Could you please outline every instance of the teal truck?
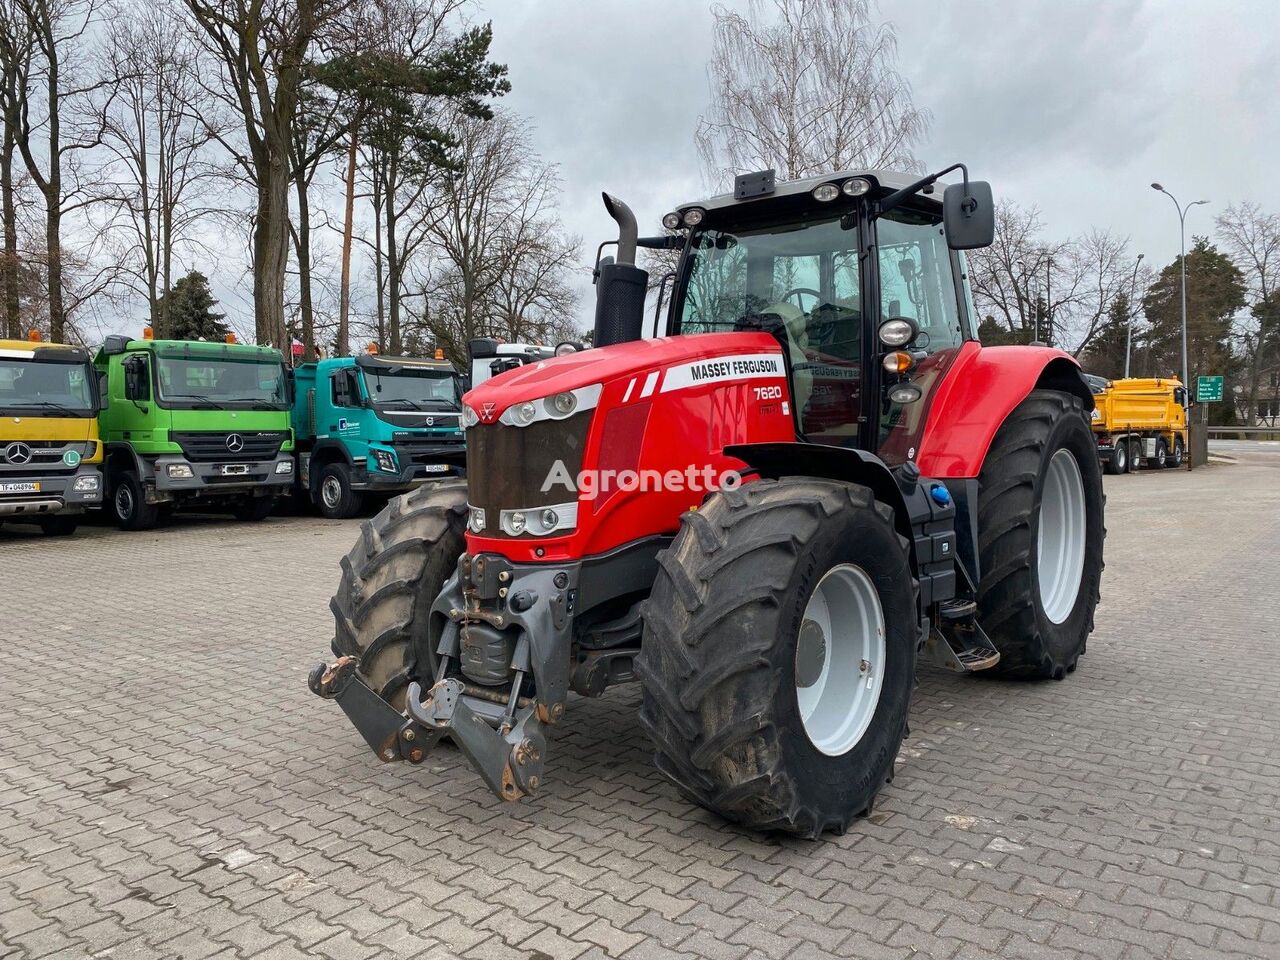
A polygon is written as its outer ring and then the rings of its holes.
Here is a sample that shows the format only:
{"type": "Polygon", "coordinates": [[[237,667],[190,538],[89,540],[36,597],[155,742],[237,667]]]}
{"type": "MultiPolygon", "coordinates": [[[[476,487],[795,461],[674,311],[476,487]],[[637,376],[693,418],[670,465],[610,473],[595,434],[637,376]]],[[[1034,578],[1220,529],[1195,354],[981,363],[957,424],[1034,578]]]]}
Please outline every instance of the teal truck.
{"type": "Polygon", "coordinates": [[[452,364],[442,359],[419,359],[365,354],[306,363],[294,370],[293,428],[298,442],[298,492],[328,518],[346,518],[359,512],[365,494],[392,494],[407,491],[428,481],[464,473],[464,436],[460,420],[461,382],[452,364]]]}
{"type": "Polygon", "coordinates": [[[265,520],[277,496],[290,492],[295,476],[287,374],[278,350],[229,342],[171,341],[110,336],[94,360],[106,403],[100,418],[101,438],[105,445],[106,498],[122,530],[148,529],[179,505],[196,501],[212,509],[229,509],[239,520],[265,520]]]}

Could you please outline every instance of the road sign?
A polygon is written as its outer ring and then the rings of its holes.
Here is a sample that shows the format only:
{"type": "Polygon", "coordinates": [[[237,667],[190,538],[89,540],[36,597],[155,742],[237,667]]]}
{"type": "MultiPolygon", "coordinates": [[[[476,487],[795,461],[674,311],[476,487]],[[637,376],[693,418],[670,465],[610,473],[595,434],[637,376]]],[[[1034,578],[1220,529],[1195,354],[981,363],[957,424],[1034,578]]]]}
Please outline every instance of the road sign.
{"type": "Polygon", "coordinates": [[[1196,400],[1200,403],[1223,401],[1224,393],[1224,376],[1199,376],[1197,380],[1196,400]]]}

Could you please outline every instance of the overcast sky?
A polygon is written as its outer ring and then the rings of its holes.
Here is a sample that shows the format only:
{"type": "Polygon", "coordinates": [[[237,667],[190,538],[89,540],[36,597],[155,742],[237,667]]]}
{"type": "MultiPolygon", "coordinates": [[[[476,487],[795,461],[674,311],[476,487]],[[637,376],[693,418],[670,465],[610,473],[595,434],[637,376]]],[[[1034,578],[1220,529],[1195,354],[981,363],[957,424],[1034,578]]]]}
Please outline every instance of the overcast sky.
{"type": "MultiPolygon", "coordinates": [[[[1280,4],[1274,1],[1007,0],[985,3],[956,0],[883,0],[880,13],[898,29],[900,71],[912,85],[916,104],[933,112],[933,125],[918,155],[931,170],[963,160],[975,178],[990,180],[997,195],[1041,208],[1050,237],[1062,238],[1098,225],[1132,237],[1134,251],[1159,267],[1178,254],[1178,223],[1172,203],[1148,186],[1157,179],[1182,200],[1210,199],[1188,216],[1188,235],[1211,232],[1212,218],[1230,203],[1250,198],[1278,212],[1276,167],[1280,162],[1280,4]]],[[[709,4],[695,0],[486,0],[481,15],[494,21],[494,58],[509,65],[513,89],[505,104],[533,120],[540,152],[561,166],[565,187],[561,210],[567,226],[584,237],[584,258],[615,231],[598,198],[602,189],[616,193],[633,206],[645,230],[676,204],[705,194],[692,134],[709,98],[705,66],[711,35],[709,4]]],[[[584,294],[583,317],[591,316],[591,295],[584,294]]]]}

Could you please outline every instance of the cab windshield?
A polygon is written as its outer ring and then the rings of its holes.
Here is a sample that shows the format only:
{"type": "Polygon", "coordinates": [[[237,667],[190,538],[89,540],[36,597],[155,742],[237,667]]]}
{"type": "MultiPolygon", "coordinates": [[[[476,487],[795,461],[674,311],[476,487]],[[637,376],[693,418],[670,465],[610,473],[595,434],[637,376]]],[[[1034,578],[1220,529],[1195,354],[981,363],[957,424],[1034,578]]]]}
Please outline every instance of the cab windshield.
{"type": "Polygon", "coordinates": [[[460,410],[460,386],[458,376],[450,369],[386,365],[388,366],[363,366],[367,394],[374,406],[390,409],[425,410],[460,410]]]}
{"type": "Polygon", "coordinates": [[[0,357],[0,414],[12,416],[53,416],[85,418],[97,415],[92,375],[89,366],[82,362],[59,362],[50,360],[0,357]]]}
{"type": "Polygon", "coordinates": [[[160,400],[166,407],[184,409],[247,409],[282,410],[288,408],[284,367],[281,362],[267,359],[218,357],[212,358],[162,356],[157,358],[157,376],[160,400]]]}

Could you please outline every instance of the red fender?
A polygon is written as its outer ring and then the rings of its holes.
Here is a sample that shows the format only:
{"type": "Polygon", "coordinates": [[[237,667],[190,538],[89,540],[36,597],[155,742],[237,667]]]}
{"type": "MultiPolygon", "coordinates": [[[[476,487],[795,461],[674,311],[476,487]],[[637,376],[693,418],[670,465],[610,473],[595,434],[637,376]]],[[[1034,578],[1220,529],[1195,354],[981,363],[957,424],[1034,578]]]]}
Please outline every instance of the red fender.
{"type": "Polygon", "coordinates": [[[934,394],[915,460],[924,476],[943,478],[977,478],[995,434],[1011,412],[1038,386],[1064,390],[1080,396],[1089,410],[1093,407],[1092,396],[1081,375],[1078,362],[1071,355],[1054,348],[1026,346],[1003,346],[983,347],[972,341],[961,346],[952,365],[934,394]]]}

